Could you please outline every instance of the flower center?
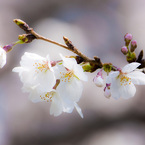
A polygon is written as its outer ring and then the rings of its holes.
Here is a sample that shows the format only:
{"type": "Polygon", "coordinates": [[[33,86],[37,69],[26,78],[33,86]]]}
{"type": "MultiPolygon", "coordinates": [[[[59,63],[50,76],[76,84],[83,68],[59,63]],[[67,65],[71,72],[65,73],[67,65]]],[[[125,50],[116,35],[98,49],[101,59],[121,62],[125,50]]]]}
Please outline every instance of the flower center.
{"type": "Polygon", "coordinates": [[[34,66],[36,70],[35,70],[38,74],[39,70],[41,72],[45,72],[49,69],[48,62],[43,61],[43,63],[36,63],[32,65],[34,66]]]}
{"type": "Polygon", "coordinates": [[[124,86],[132,84],[131,83],[131,78],[128,77],[124,75],[121,75],[120,78],[121,87],[123,84],[124,86]]]}
{"type": "Polygon", "coordinates": [[[48,102],[52,102],[52,97],[53,99],[54,92],[50,91],[52,92],[48,92],[43,96],[40,95],[41,100],[44,101],[48,102]]]}
{"type": "Polygon", "coordinates": [[[74,75],[74,71],[73,70],[69,70],[65,73],[60,72],[61,76],[61,81],[68,82],[70,82],[72,77],[76,76],[74,75]]]}

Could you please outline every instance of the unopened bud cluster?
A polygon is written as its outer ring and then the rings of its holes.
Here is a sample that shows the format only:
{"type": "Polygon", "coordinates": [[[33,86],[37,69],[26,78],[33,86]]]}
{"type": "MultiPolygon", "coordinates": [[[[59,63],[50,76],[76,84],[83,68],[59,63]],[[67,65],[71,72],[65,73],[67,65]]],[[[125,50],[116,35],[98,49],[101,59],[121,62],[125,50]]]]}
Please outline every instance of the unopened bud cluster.
{"type": "Polygon", "coordinates": [[[132,38],[132,34],[126,33],[124,37],[125,44],[126,45],[121,48],[121,52],[125,55],[126,55],[126,58],[129,63],[137,61],[136,60],[136,56],[135,52],[134,52],[137,47],[137,43],[136,40],[132,40],[133,36],[132,38]]]}

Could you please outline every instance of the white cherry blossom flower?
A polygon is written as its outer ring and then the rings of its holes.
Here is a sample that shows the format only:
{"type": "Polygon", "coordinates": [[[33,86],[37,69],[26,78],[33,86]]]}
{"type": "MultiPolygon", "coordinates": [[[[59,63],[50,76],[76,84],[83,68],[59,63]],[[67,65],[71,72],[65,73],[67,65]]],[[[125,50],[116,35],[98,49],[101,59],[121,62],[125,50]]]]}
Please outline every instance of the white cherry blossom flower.
{"type": "Polygon", "coordinates": [[[58,84],[57,90],[63,101],[63,111],[68,113],[72,113],[72,112],[74,108],[74,106],[77,110],[81,117],[83,116],[81,112],[82,111],[78,111],[79,110],[81,110],[77,104],[77,103],[80,99],[82,94],[83,88],[82,82],[76,78],[71,78],[71,81],[70,79],[67,83],[67,81],[62,81],[62,79],[59,85],[58,84]]]}
{"type": "Polygon", "coordinates": [[[64,99],[58,91],[54,89],[50,92],[41,92],[37,90],[37,87],[32,89],[29,88],[29,99],[33,102],[35,103],[40,102],[47,102],[51,103],[50,110],[50,115],[58,116],[64,112],[71,113],[74,108],[75,107],[78,112],[83,119],[83,115],[80,108],[77,104],[78,103],[73,102],[73,104],[69,103],[68,100],[69,99],[64,99]]]}
{"type": "Polygon", "coordinates": [[[20,63],[20,67],[15,67],[13,70],[13,72],[15,72],[19,73],[20,78],[24,85],[23,86],[23,90],[27,92],[27,89],[36,87],[37,85],[38,90],[42,92],[50,92],[55,84],[56,82],[56,81],[52,66],[48,55],[46,56],[48,57],[44,58],[36,54],[25,52],[25,53],[22,57],[20,63]]]}
{"type": "Polygon", "coordinates": [[[25,53],[21,60],[20,64],[21,66],[13,69],[14,72],[18,72],[21,80],[23,83],[23,91],[29,93],[29,97],[32,101],[33,102],[41,102],[45,101],[47,102],[51,102],[50,113],[51,114],[55,116],[59,115],[63,112],[71,113],[73,111],[74,107],[83,119],[83,115],[81,109],[78,105],[77,103],[79,100],[82,94],[83,86],[81,80],[87,81],[87,76],[85,75],[81,66],[77,64],[75,59],[65,58],[62,56],[63,60],[61,64],[51,67],[56,64],[54,62],[50,62],[49,57],[44,58],[36,54],[29,53],[25,53]],[[54,74],[55,73],[59,81],[58,85],[54,74]]]}
{"type": "Polygon", "coordinates": [[[110,73],[106,80],[106,83],[111,84],[110,88],[111,94],[112,97],[116,99],[120,98],[121,97],[125,99],[126,99],[130,98],[134,96],[136,92],[136,88],[135,88],[134,84],[139,85],[145,85],[145,74],[135,69],[140,65],[140,63],[134,62],[129,64],[128,64],[122,69],[118,71],[112,72],[110,73]]]}
{"type": "Polygon", "coordinates": [[[58,65],[57,78],[60,79],[60,83],[57,88],[57,90],[59,93],[63,101],[67,103],[64,103],[64,111],[65,112],[71,113],[75,107],[78,112],[82,118],[83,116],[81,110],[77,104],[78,100],[79,101],[82,94],[83,89],[83,85],[81,81],[87,81],[87,77],[83,71],[82,67],[81,66],[77,64],[76,60],[73,58],[66,58],[61,55],[62,60],[62,64],[58,65]]]}
{"type": "Polygon", "coordinates": [[[63,62],[62,61],[62,65],[66,68],[67,71],[65,72],[67,72],[65,76],[63,77],[67,78],[71,78],[75,77],[79,79],[77,80],[87,81],[88,79],[82,68],[79,64],[77,64],[76,60],[73,58],[67,58],[63,56],[60,54],[61,57],[63,62]]]}
{"type": "Polygon", "coordinates": [[[0,48],[0,68],[2,68],[6,63],[6,52],[1,46],[0,48]]]}

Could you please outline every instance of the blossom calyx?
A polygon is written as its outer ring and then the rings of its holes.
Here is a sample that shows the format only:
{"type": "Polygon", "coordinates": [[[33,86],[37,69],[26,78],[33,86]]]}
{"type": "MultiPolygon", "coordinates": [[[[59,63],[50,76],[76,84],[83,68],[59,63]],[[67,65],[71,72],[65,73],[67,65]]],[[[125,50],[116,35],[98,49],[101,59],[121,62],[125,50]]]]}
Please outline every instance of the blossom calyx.
{"type": "Polygon", "coordinates": [[[103,70],[108,73],[112,70],[113,67],[111,63],[104,63],[103,66],[103,70]]]}
{"type": "Polygon", "coordinates": [[[92,72],[97,71],[95,70],[99,67],[97,65],[87,62],[88,63],[83,63],[82,67],[85,72],[92,72]]]}
{"type": "Polygon", "coordinates": [[[126,58],[129,63],[137,61],[136,60],[136,54],[133,52],[132,54],[131,52],[127,54],[126,58]]]}

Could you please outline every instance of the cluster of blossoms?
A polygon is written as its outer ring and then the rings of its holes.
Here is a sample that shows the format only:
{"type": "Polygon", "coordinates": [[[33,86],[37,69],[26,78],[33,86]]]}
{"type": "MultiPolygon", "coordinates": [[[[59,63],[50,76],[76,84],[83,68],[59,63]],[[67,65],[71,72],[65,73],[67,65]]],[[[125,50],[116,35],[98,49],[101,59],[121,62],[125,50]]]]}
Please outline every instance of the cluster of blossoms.
{"type": "Polygon", "coordinates": [[[140,66],[140,63],[135,62],[131,62],[133,63],[128,64],[121,69],[119,68],[117,68],[117,71],[113,71],[109,73],[109,74],[106,78],[106,83],[105,83],[104,78],[102,74],[102,69],[99,71],[94,79],[96,86],[101,87],[102,87],[106,84],[105,88],[104,89],[104,95],[108,98],[112,97],[111,96],[115,99],[117,99],[121,97],[125,99],[128,99],[134,96],[136,92],[136,88],[135,88],[134,84],[139,85],[145,85],[145,74],[138,69],[136,68],[140,66]]]}
{"type": "Polygon", "coordinates": [[[51,61],[48,54],[45,58],[33,53],[25,52],[21,59],[20,63],[20,67],[15,67],[12,71],[18,73],[21,80],[23,84],[22,91],[29,93],[29,98],[34,102],[51,102],[50,110],[50,114],[56,116],[60,115],[63,112],[71,113],[75,107],[81,117],[83,118],[83,115],[81,109],[77,104],[81,97],[83,89],[82,81],[87,81],[88,79],[85,72],[92,72],[97,71],[97,75],[96,75],[93,80],[97,87],[104,87],[104,96],[108,98],[113,97],[111,98],[117,99],[121,97],[125,99],[131,98],[135,95],[136,91],[135,85],[145,85],[145,74],[140,68],[145,68],[145,59],[143,59],[143,51],[142,49],[137,58],[135,52],[134,52],[137,47],[137,42],[134,40],[132,40],[132,35],[127,33],[124,37],[125,42],[125,46],[121,47],[121,51],[126,57],[126,59],[129,63],[121,69],[115,66],[110,63],[105,63],[103,64],[99,58],[95,56],[94,59],[91,59],[81,53],[72,43],[68,38],[64,37],[64,39],[66,46],[63,45],[45,38],[39,35],[23,21],[15,18],[14,22],[27,33],[19,36],[18,41],[10,45],[7,45],[3,47],[0,47],[0,69],[6,64],[6,53],[10,51],[16,44],[30,43],[33,39],[41,39],[60,46],[73,52],[78,56],[65,57],[60,54],[60,60],[56,61],[51,61]]]}
{"type": "Polygon", "coordinates": [[[142,65],[142,64],[138,62],[144,62],[144,60],[142,60],[143,55],[142,53],[143,51],[139,54],[138,59],[136,58],[135,49],[137,48],[137,44],[136,40],[132,40],[132,35],[128,33],[124,36],[125,46],[124,45],[121,49],[121,52],[125,55],[127,60],[130,64],[128,64],[122,68],[122,69],[115,66],[110,65],[109,69],[107,70],[105,66],[100,70],[99,71],[93,81],[95,82],[96,86],[101,87],[103,87],[105,83],[106,84],[104,90],[104,95],[108,98],[112,97],[111,96],[116,99],[120,98],[121,97],[125,99],[127,99],[132,97],[135,95],[136,89],[134,85],[134,84],[139,85],[145,85],[145,74],[138,69],[136,69],[142,65]],[[102,72],[105,72],[102,70],[104,70],[107,72],[106,83],[102,72]],[[114,71],[111,71],[112,69],[113,68],[114,71]],[[129,47],[130,45],[130,49],[129,47]],[[111,66],[112,68],[110,68],[111,66]]]}
{"type": "Polygon", "coordinates": [[[81,81],[87,81],[87,77],[84,72],[81,66],[77,64],[76,60],[73,58],[67,58],[63,56],[60,53],[61,60],[59,61],[51,61],[48,54],[45,58],[40,56],[36,54],[25,52],[20,62],[21,67],[14,67],[13,72],[19,73],[20,78],[23,84],[23,91],[29,93],[29,98],[34,102],[41,102],[45,101],[47,102],[51,102],[50,113],[56,116],[60,115],[63,112],[71,113],[75,107],[76,109],[83,119],[83,115],[80,108],[77,103],[79,100],[82,94],[83,86],[81,81]]]}

